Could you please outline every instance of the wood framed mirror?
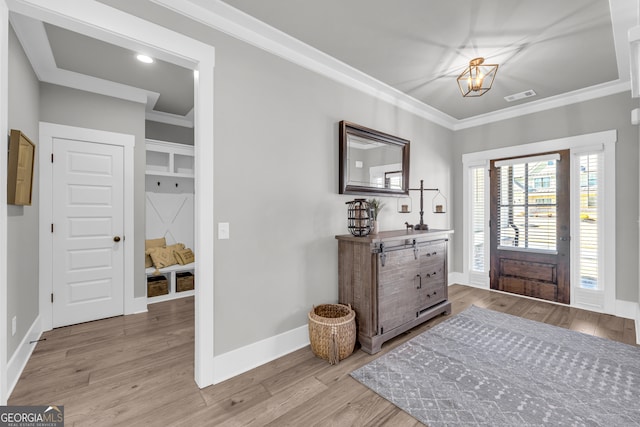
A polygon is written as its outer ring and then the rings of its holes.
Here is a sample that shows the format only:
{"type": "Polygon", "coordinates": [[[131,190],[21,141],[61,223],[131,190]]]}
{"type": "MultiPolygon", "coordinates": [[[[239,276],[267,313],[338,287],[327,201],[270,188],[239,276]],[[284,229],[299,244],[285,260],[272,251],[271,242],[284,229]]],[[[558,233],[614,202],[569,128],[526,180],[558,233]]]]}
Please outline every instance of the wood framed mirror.
{"type": "Polygon", "coordinates": [[[408,194],[410,148],[410,141],[342,120],[339,125],[339,194],[379,195],[383,196],[408,194]]]}

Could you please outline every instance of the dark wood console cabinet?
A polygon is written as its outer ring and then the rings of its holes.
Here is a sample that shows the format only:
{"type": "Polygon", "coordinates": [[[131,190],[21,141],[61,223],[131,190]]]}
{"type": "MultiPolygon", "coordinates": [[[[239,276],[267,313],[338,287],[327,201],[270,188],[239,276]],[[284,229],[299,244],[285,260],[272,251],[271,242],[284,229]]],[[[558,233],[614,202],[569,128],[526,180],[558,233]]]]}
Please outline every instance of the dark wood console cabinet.
{"type": "Polygon", "coordinates": [[[337,236],[339,257],[339,303],[350,304],[356,312],[356,320],[358,327],[358,339],[363,350],[370,354],[377,353],[384,342],[442,313],[448,314],[452,311],[447,292],[447,248],[448,236],[453,230],[408,231],[403,230],[383,232],[365,237],[346,235],[337,236]]]}

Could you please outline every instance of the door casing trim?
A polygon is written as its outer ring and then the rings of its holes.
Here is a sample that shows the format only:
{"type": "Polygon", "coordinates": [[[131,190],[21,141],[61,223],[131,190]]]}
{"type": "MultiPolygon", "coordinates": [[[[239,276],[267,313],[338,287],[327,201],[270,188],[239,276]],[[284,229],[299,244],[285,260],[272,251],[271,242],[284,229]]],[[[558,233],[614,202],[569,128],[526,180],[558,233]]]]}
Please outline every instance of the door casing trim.
{"type": "MultiPolygon", "coordinates": [[[[134,178],[134,156],[135,136],[126,134],[62,125],[44,122],[40,122],[40,139],[38,147],[40,200],[39,208],[39,306],[42,331],[53,329],[51,294],[53,290],[52,276],[53,268],[53,240],[50,226],[53,222],[53,201],[52,196],[53,184],[52,180],[53,168],[50,156],[53,151],[53,138],[60,138],[87,141],[87,144],[95,143],[122,146],[124,151],[123,163],[124,183],[133,182],[134,178]]],[[[131,314],[135,312],[134,289],[134,259],[132,255],[134,250],[134,200],[133,187],[125,184],[123,189],[124,227],[124,235],[132,238],[123,240],[124,258],[123,272],[124,282],[124,314],[131,314]]]]}
{"type": "MultiPolygon", "coordinates": [[[[576,150],[600,144],[605,152],[605,197],[604,204],[609,210],[606,220],[604,238],[605,270],[603,280],[605,287],[603,297],[603,313],[615,314],[616,296],[616,270],[615,266],[616,248],[615,194],[615,145],[617,141],[617,130],[612,129],[598,132],[530,143],[463,154],[462,158],[463,164],[463,252],[463,275],[467,283],[472,275],[482,276],[482,273],[471,273],[469,267],[470,240],[468,236],[469,232],[470,216],[467,205],[470,198],[469,167],[485,165],[487,170],[491,159],[523,156],[543,152],[565,149],[569,149],[571,157],[576,150]]],[[[571,270],[574,271],[576,267],[573,263],[578,258],[573,244],[571,250],[571,270]]],[[[488,270],[481,286],[488,288],[488,270]]],[[[485,210],[488,220],[488,201],[485,201],[485,210]]],[[[572,300],[571,306],[580,307],[572,300]]],[[[489,190],[485,181],[485,192],[489,190]]],[[[488,248],[488,240],[486,236],[485,243],[488,248]]],[[[485,236],[489,228],[485,227],[485,236]]]]}

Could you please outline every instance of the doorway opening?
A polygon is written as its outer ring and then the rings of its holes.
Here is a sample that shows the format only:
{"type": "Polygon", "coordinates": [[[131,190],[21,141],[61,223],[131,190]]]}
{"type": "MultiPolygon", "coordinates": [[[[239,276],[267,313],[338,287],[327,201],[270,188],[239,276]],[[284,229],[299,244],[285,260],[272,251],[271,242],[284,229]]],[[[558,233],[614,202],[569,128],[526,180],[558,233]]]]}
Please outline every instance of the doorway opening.
{"type": "MultiPolygon", "coordinates": [[[[552,198],[544,195],[552,184],[551,177],[535,176],[527,186],[514,170],[518,162],[527,163],[516,158],[531,158],[541,153],[557,153],[563,150],[569,150],[564,166],[569,168],[569,188],[559,190],[568,193],[569,207],[569,230],[558,229],[560,249],[568,243],[569,273],[569,296],[565,303],[588,310],[615,314],[616,258],[615,144],[617,140],[617,131],[610,130],[601,132],[472,153],[463,154],[463,281],[470,285],[485,288],[493,287],[490,281],[490,271],[502,268],[513,281],[521,283],[506,285],[525,288],[526,278],[519,277],[523,262],[530,269],[536,265],[520,258],[528,252],[560,252],[556,238],[556,247],[535,248],[538,231],[557,227],[556,207],[552,198]],[[501,187],[506,194],[502,217],[491,218],[491,205],[498,206],[497,201],[489,197],[492,193],[490,171],[496,159],[503,159],[504,176],[509,177],[509,166],[512,174],[501,187]],[[504,261],[493,262],[490,255],[492,246],[490,225],[500,222],[504,226],[501,241],[496,237],[495,243],[501,242],[503,254],[512,255],[504,261]],[[523,200],[527,196],[528,207],[515,203],[516,195],[523,200]],[[509,188],[513,193],[511,206],[509,202],[509,188]],[[528,224],[530,234],[526,236],[524,230],[528,224]]],[[[542,261],[539,273],[545,279],[562,273],[542,261]]],[[[497,198],[497,187],[492,192],[497,198]]]]}
{"type": "MultiPolygon", "coordinates": [[[[97,2],[87,2],[81,10],[70,4],[50,4],[34,0],[27,0],[18,4],[2,2],[0,6],[4,28],[7,34],[9,12],[14,12],[99,39],[131,48],[143,47],[166,60],[175,60],[194,69],[195,99],[194,113],[195,129],[194,143],[195,155],[195,194],[213,187],[213,111],[213,74],[215,51],[213,47],[97,2]],[[198,167],[202,161],[208,167],[198,167]]],[[[194,219],[196,232],[195,251],[202,258],[210,261],[197,267],[201,285],[196,290],[195,307],[196,329],[195,346],[195,380],[201,388],[213,383],[213,240],[196,237],[214,235],[213,218],[213,198],[197,198],[194,219]]],[[[8,388],[7,383],[6,328],[0,328],[0,349],[3,355],[0,359],[0,403],[6,402],[8,388]]],[[[4,37],[2,53],[5,61],[0,61],[0,78],[3,87],[7,88],[8,80],[7,53],[7,41],[4,37]]],[[[5,276],[0,278],[0,292],[6,302],[7,285],[5,276]]],[[[2,235],[0,241],[2,258],[6,260],[7,246],[6,236],[2,235]]],[[[7,116],[3,113],[0,125],[2,131],[7,132],[7,116]]],[[[0,305],[0,317],[6,320],[6,305],[0,305]]],[[[7,100],[4,96],[2,110],[6,112],[7,100]]],[[[4,198],[0,203],[0,208],[7,206],[4,198]]]]}

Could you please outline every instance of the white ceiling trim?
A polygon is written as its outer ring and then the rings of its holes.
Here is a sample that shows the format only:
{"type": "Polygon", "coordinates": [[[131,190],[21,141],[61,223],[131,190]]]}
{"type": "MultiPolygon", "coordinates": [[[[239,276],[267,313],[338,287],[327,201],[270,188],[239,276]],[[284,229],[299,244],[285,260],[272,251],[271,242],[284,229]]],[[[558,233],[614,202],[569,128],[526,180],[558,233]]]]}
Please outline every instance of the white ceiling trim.
{"type": "Polygon", "coordinates": [[[313,71],[373,96],[449,129],[454,130],[469,128],[571,104],[629,90],[629,50],[626,34],[634,15],[630,13],[628,0],[610,0],[617,60],[620,73],[619,80],[544,99],[465,119],[458,120],[354,68],[219,0],[150,0],[175,12],[274,54],[313,71]]]}
{"type": "Polygon", "coordinates": [[[630,60],[632,97],[640,97],[640,32],[640,26],[635,26],[628,31],[628,39],[630,51],[630,60]]]}
{"type": "Polygon", "coordinates": [[[459,130],[473,127],[530,114],[591,100],[623,92],[630,91],[629,81],[616,81],[581,89],[563,94],[538,100],[489,113],[475,116],[468,119],[459,120],[453,127],[453,130],[459,130]]]}
{"type": "Polygon", "coordinates": [[[336,59],[315,48],[292,37],[218,0],[150,0],[177,13],[276,55],[296,64],[380,99],[450,129],[455,124],[456,119],[336,59]]]}
{"type": "Polygon", "coordinates": [[[184,116],[153,110],[161,94],[155,92],[58,68],[42,21],[35,20],[19,14],[10,14],[10,22],[37,76],[40,81],[120,99],[145,105],[145,118],[149,120],[174,125],[193,128],[193,110],[188,114],[184,116]]]}
{"type": "Polygon", "coordinates": [[[626,82],[630,81],[630,50],[628,42],[628,33],[629,29],[638,24],[637,5],[636,1],[624,0],[609,0],[613,31],[615,50],[619,75],[619,79],[626,82]]]}
{"type": "Polygon", "coordinates": [[[169,113],[158,111],[152,110],[151,111],[147,105],[146,120],[184,127],[193,128],[194,126],[194,118],[193,109],[188,113],[184,116],[181,116],[169,113]]]}

